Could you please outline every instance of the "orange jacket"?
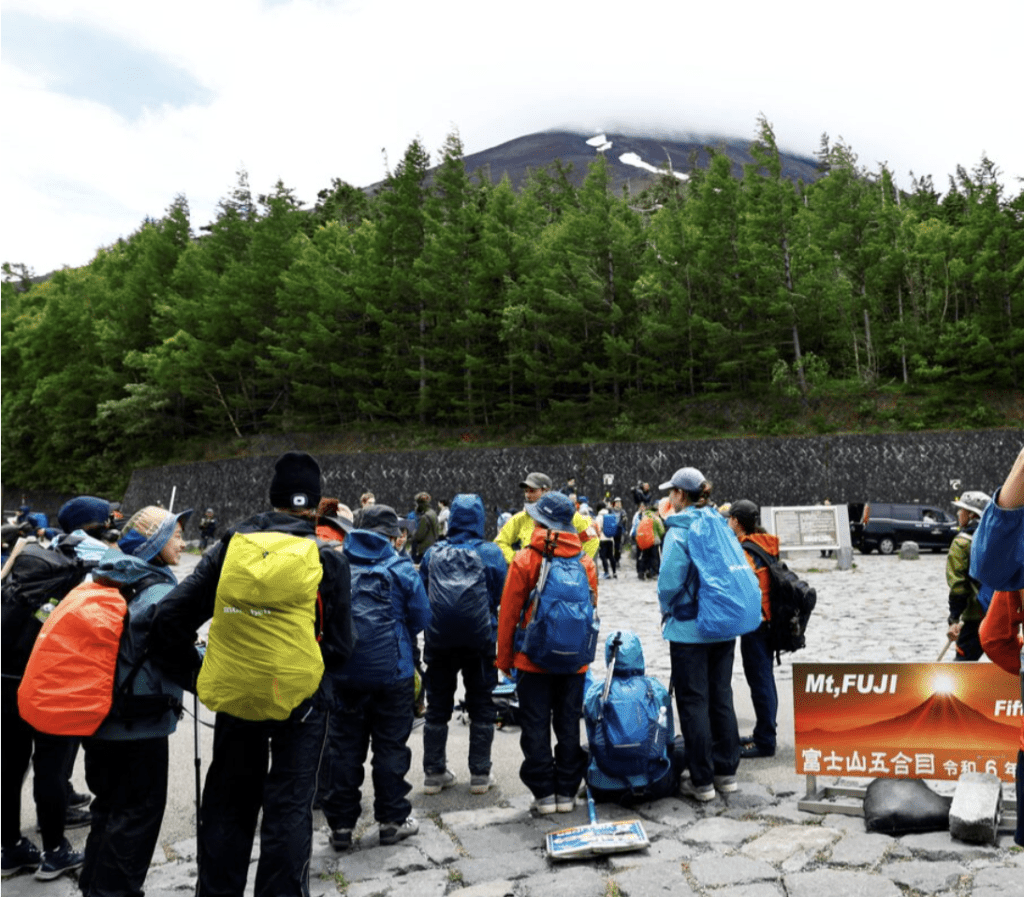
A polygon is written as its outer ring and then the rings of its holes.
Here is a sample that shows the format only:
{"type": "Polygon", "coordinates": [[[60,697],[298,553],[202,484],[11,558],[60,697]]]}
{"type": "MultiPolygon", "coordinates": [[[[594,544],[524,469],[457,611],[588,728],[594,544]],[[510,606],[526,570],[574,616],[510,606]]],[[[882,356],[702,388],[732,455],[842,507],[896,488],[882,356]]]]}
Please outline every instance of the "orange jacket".
{"type": "MultiPolygon", "coordinates": [[[[982,647],[991,660],[1009,673],[1019,675],[1021,671],[1021,650],[1022,642],[1021,629],[1024,624],[1024,589],[1016,591],[996,591],[993,595],[990,605],[981,623],[979,633],[982,647]]],[[[1022,717],[1020,741],[1020,749],[1024,751],[1024,717],[1022,717]]],[[[1024,682],[1022,682],[1022,699],[1024,699],[1024,682]]]]}
{"type": "MultiPolygon", "coordinates": [[[[549,535],[554,537],[554,555],[566,557],[580,556],[588,577],[593,603],[597,606],[598,578],[596,568],[591,558],[582,552],[580,536],[576,533],[556,532],[539,525],[533,531],[529,546],[515,553],[504,585],[499,614],[496,668],[508,672],[512,667],[531,672],[546,672],[541,668],[535,665],[523,653],[514,651],[515,631],[519,624],[531,592],[538,580],[542,563],[545,540],[549,535]]],[[[588,666],[583,666],[578,672],[585,672],[588,666]]],[[[529,613],[523,623],[529,621],[529,613]]]]}
{"type": "MultiPolygon", "coordinates": [[[[768,568],[763,566],[755,567],[755,559],[753,555],[745,551],[744,553],[758,579],[762,597],[762,620],[771,620],[769,591],[770,587],[770,580],[768,568]]],[[[740,542],[749,541],[753,542],[763,549],[775,558],[779,556],[779,540],[777,536],[766,533],[753,533],[740,537],[740,542]]]]}

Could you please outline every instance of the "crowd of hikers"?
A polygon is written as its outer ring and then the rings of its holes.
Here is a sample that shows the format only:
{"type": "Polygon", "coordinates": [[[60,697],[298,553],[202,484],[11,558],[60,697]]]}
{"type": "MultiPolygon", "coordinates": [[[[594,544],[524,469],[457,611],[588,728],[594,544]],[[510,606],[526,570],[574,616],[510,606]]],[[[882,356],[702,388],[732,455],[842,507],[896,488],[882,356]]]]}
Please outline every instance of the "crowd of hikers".
{"type": "MultiPolygon", "coordinates": [[[[337,498],[323,497],[319,463],[303,451],[278,457],[268,487],[268,507],[217,536],[212,508],[203,515],[203,554],[194,571],[179,584],[173,571],[184,548],[183,527],[191,514],[147,505],[126,520],[104,499],[80,495],[60,508],[57,531],[27,518],[4,528],[13,546],[3,568],[3,713],[2,874],[31,871],[42,881],[75,871],[85,896],[141,895],[162,822],[168,789],[168,744],[191,693],[215,714],[212,759],[200,792],[197,767],[198,895],[243,895],[258,824],[255,895],[307,894],[315,807],[323,810],[335,851],[349,850],[361,815],[364,771],[369,758],[380,844],[394,845],[419,831],[410,800],[411,731],[423,719],[423,793],[435,795],[459,782],[446,748],[460,680],[469,723],[468,792],[485,795],[493,785],[491,751],[500,694],[514,693],[522,756],[520,776],[539,815],[571,812],[585,786],[598,799],[629,803],[679,794],[702,803],[736,790],[739,761],[775,754],[777,708],[772,655],[800,648],[815,593],[779,561],[779,540],[760,526],[758,506],[746,498],[717,508],[710,483],[694,466],[677,469],[655,494],[647,482],[633,490],[636,512],[629,520],[618,497],[590,506],[571,480],[560,490],[540,471],[523,478],[524,508],[503,518],[496,539],[486,539],[484,502],[477,494],[458,494],[434,511],[430,494],[421,492],[409,517],[364,492],[354,512],[337,498]],[[662,631],[672,661],[669,688],[645,673],[643,646],[629,629],[604,635],[605,677],[588,675],[600,645],[599,581],[617,578],[626,541],[632,542],[639,579],[656,579],[662,631]],[[739,736],[731,684],[737,638],[757,719],[751,736],[739,736]],[[30,763],[42,849],[21,832],[21,792],[30,763]],[[70,777],[80,749],[90,795],[76,792],[70,777]],[[83,853],[74,849],[64,832],[73,825],[90,825],[83,853]]],[[[950,638],[974,643],[1004,669],[1020,675],[1024,588],[1024,449],[1000,489],[982,509],[962,496],[971,513],[967,552],[951,552],[950,561],[971,583],[964,609],[982,597],[983,614],[950,620],[950,638]]],[[[1024,775],[1024,725],[1016,774],[1018,807],[1024,775]]],[[[1016,842],[1024,845],[1019,813],[1016,842]]]]}

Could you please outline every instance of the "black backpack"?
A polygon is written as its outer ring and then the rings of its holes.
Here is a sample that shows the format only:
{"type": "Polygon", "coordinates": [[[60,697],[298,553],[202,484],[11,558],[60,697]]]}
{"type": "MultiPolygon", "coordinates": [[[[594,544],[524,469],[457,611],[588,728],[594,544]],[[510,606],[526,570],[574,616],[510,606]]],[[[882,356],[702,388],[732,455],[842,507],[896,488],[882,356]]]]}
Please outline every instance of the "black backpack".
{"type": "Polygon", "coordinates": [[[63,540],[68,544],[60,546],[65,550],[46,548],[35,542],[27,543],[18,556],[0,591],[0,605],[2,609],[2,671],[4,677],[21,679],[30,654],[47,612],[77,586],[95,566],[97,562],[83,560],[75,554],[73,541],[63,540]]]}
{"type": "Polygon", "coordinates": [[[806,644],[805,634],[808,620],[816,605],[816,590],[790,570],[787,565],[771,555],[756,543],[746,540],[741,543],[744,550],[758,558],[769,571],[770,634],[769,643],[776,656],[776,662],[781,663],[780,652],[792,652],[804,648],[806,644]]]}

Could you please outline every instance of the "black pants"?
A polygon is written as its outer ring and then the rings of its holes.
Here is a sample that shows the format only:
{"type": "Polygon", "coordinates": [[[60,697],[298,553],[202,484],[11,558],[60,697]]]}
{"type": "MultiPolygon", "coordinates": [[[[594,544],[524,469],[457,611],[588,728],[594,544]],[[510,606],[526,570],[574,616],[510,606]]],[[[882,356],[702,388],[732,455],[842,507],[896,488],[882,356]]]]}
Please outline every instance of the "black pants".
{"type": "Polygon", "coordinates": [[[472,775],[487,775],[491,769],[491,755],[496,709],[493,699],[493,690],[497,683],[497,673],[492,655],[469,648],[432,649],[427,652],[428,665],[425,680],[427,703],[423,740],[423,768],[425,773],[443,773],[447,766],[446,748],[449,724],[454,708],[454,698],[460,673],[464,684],[466,708],[470,719],[470,732],[468,766],[472,775]]]}
{"type": "Polygon", "coordinates": [[[196,897],[243,897],[259,812],[262,807],[261,843],[255,883],[255,897],[309,897],[309,868],[312,845],[312,807],[320,761],[325,741],[327,713],[304,702],[287,720],[245,721],[221,712],[216,716],[212,762],[205,781],[201,809],[199,878],[196,897]]]}
{"type": "Polygon", "coordinates": [[[142,897],[144,883],[157,843],[166,803],[168,776],[168,737],[127,741],[86,739],[84,743],[86,780],[94,799],[91,805],[92,824],[85,847],[85,862],[79,877],[79,886],[86,897],[142,897]]]}
{"type": "Polygon", "coordinates": [[[2,709],[3,749],[0,755],[0,783],[2,790],[0,797],[0,823],[3,847],[13,847],[21,837],[21,797],[24,780],[31,761],[33,769],[33,794],[44,850],[54,850],[63,843],[68,794],[68,777],[77,742],[72,738],[48,735],[37,731],[21,718],[17,705],[18,680],[4,679],[2,683],[2,709]]]}
{"type": "Polygon", "coordinates": [[[520,743],[524,758],[520,771],[520,778],[536,798],[551,796],[575,797],[584,776],[588,758],[581,745],[580,730],[585,674],[556,674],[525,672],[521,670],[517,680],[517,691],[519,699],[520,743]],[[557,742],[553,752],[551,744],[552,728],[557,742]]]}

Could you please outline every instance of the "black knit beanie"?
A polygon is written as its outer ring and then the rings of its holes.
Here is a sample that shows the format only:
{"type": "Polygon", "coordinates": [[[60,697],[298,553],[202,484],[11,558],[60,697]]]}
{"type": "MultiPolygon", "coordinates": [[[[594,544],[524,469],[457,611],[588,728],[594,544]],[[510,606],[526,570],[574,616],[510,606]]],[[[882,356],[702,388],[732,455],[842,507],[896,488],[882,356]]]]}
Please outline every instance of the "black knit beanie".
{"type": "Polygon", "coordinates": [[[299,510],[307,509],[315,511],[321,499],[321,472],[317,461],[310,455],[304,452],[290,451],[281,456],[275,463],[275,472],[270,485],[269,493],[272,506],[276,508],[299,510]]]}

